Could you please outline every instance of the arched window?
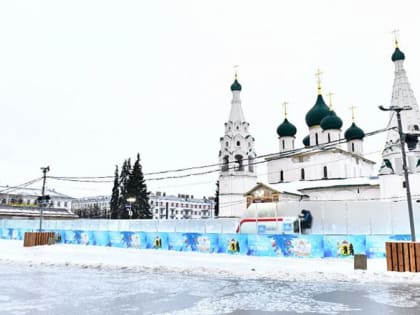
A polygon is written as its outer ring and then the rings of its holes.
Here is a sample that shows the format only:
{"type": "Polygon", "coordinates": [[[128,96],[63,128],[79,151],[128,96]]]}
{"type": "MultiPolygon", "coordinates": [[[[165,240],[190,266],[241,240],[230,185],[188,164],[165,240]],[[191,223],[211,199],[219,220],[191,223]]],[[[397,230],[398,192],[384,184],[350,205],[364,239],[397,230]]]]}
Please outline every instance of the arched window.
{"type": "Polygon", "coordinates": [[[305,170],[303,169],[301,169],[301,180],[305,180],[305,170]]]}
{"type": "Polygon", "coordinates": [[[315,140],[317,146],[318,144],[318,133],[315,133],[315,140]]]}
{"type": "Polygon", "coordinates": [[[254,172],[254,167],[253,162],[254,164],[254,159],[253,157],[249,157],[248,160],[248,166],[249,172],[254,172]]]}
{"type": "Polygon", "coordinates": [[[329,134],[328,132],[328,142],[331,142],[330,132],[329,134]]]}
{"type": "Polygon", "coordinates": [[[285,146],[285,141],[283,138],[282,143],[282,147],[284,150],[285,146]]]}
{"type": "Polygon", "coordinates": [[[283,182],[284,180],[284,173],[282,169],[280,172],[280,182],[283,182]]]}
{"type": "Polygon", "coordinates": [[[353,153],[355,150],[355,148],[354,143],[351,143],[352,151],[353,153]]]}
{"type": "Polygon", "coordinates": [[[327,166],[324,166],[323,169],[323,178],[326,179],[328,178],[328,173],[327,166]]]}
{"type": "Polygon", "coordinates": [[[237,141],[236,144],[238,146],[240,146],[240,141],[237,141]]]}
{"type": "Polygon", "coordinates": [[[243,157],[240,155],[235,155],[235,170],[238,171],[242,171],[244,170],[243,163],[243,157]]]}
{"type": "Polygon", "coordinates": [[[229,158],[228,156],[224,156],[223,159],[222,171],[228,171],[229,169],[229,158]]]}

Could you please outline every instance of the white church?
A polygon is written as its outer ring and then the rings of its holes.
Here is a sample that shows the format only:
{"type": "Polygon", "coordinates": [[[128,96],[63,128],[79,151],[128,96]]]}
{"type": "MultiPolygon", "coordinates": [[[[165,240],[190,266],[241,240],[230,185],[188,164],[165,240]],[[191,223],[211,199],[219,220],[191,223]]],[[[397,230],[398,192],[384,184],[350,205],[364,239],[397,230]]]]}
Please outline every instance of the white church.
{"type": "MultiPolygon", "coordinates": [[[[383,163],[377,175],[374,170],[375,162],[364,157],[363,142],[366,133],[357,124],[353,113],[353,121],[343,130],[343,122],[333,109],[331,102],[328,106],[324,100],[318,71],[318,91],[315,103],[307,112],[305,118],[309,133],[303,140],[303,146],[296,143],[296,127],[287,118],[286,109],[284,121],[277,128],[279,148],[278,153],[264,157],[258,157],[254,148],[254,139],[250,131],[250,124],[245,119],[241,103],[240,94],[242,88],[236,76],[231,88],[233,94],[229,119],[225,124],[225,134],[220,139],[219,161],[221,166],[219,178],[219,217],[243,217],[250,205],[256,203],[267,203],[276,204],[289,201],[316,201],[375,200],[379,201],[390,200],[404,200],[406,194],[396,113],[390,110],[390,121],[383,153],[383,163]],[[258,182],[256,168],[262,159],[267,166],[267,178],[265,182],[258,182]]],[[[399,107],[410,106],[411,110],[401,111],[403,132],[415,134],[420,133],[420,114],[416,100],[412,91],[403,65],[405,57],[395,40],[395,50],[391,58],[395,66],[395,76],[392,93],[391,105],[399,107]]],[[[416,149],[410,151],[406,149],[407,155],[410,184],[413,197],[420,197],[420,147],[417,143],[416,149]]]]}

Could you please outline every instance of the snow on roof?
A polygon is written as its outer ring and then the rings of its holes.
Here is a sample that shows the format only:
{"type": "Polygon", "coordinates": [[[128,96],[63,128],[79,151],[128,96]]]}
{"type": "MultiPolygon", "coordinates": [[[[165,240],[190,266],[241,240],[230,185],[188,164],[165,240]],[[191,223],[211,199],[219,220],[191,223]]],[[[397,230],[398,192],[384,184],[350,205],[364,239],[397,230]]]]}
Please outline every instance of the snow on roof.
{"type": "MultiPolygon", "coordinates": [[[[7,195],[5,194],[12,195],[33,196],[41,196],[42,193],[41,188],[22,188],[10,186],[0,186],[0,194],[7,195]]],[[[53,189],[45,189],[45,194],[51,196],[49,197],[54,198],[73,199],[74,198],[64,194],[58,192],[53,189]]]]}
{"type": "Polygon", "coordinates": [[[347,151],[338,147],[333,146],[330,144],[324,144],[323,146],[322,144],[320,149],[309,148],[305,148],[298,152],[289,154],[279,153],[277,157],[276,154],[271,155],[265,158],[267,161],[272,160],[287,158],[291,158],[299,156],[317,155],[318,154],[322,153],[326,153],[330,151],[340,152],[340,153],[364,160],[366,162],[371,164],[375,164],[377,163],[373,161],[368,159],[362,155],[355,153],[347,151]]]}
{"type": "Polygon", "coordinates": [[[303,191],[313,189],[323,188],[327,189],[330,188],[354,186],[375,186],[379,185],[379,177],[355,177],[357,178],[334,179],[327,179],[308,181],[297,181],[286,183],[279,183],[266,185],[269,187],[283,193],[288,193],[286,192],[302,195],[303,191]]]}

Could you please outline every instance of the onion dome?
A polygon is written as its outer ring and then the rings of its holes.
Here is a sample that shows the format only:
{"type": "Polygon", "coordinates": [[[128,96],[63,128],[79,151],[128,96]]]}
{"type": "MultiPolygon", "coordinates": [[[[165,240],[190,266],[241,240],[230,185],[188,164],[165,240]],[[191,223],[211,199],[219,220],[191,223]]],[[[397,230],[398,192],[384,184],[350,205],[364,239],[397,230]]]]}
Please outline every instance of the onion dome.
{"type": "Polygon", "coordinates": [[[277,133],[279,137],[294,137],[296,134],[297,130],[295,126],[291,123],[289,122],[287,118],[285,118],[282,124],[279,125],[277,129],[277,133]]]}
{"type": "Polygon", "coordinates": [[[302,141],[305,147],[308,147],[310,144],[310,138],[308,134],[307,136],[303,138],[303,141],[302,141]]]}
{"type": "Polygon", "coordinates": [[[365,135],[363,130],[360,128],[353,122],[351,126],[346,130],[344,135],[347,141],[354,140],[359,139],[357,140],[361,140],[363,139],[365,135]]]}
{"type": "Polygon", "coordinates": [[[318,125],[320,125],[321,120],[326,117],[329,113],[330,112],[329,108],[325,103],[321,94],[318,94],[318,96],[315,104],[306,115],[305,119],[308,126],[310,127],[318,125]]]}
{"type": "Polygon", "coordinates": [[[398,42],[396,42],[396,47],[394,53],[393,53],[391,58],[393,62],[400,60],[404,60],[405,58],[405,54],[400,50],[398,46],[398,42]]]}
{"type": "Polygon", "coordinates": [[[241,85],[238,81],[236,77],[235,80],[231,86],[231,91],[241,91],[241,85]]]}
{"type": "Polygon", "coordinates": [[[342,120],[339,118],[333,110],[330,110],[329,115],[324,118],[321,121],[320,125],[323,130],[330,130],[332,129],[337,130],[341,129],[341,128],[343,124],[342,120]]]}

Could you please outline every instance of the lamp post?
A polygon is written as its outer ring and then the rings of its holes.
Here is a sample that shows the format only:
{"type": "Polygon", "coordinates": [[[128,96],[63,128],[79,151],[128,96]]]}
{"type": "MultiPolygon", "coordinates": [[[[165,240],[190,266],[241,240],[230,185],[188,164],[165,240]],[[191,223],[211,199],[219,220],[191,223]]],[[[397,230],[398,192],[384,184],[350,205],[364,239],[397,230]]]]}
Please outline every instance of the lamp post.
{"type": "Polygon", "coordinates": [[[43,214],[43,210],[45,206],[46,208],[49,198],[50,200],[50,197],[45,195],[45,189],[46,177],[46,173],[50,170],[49,166],[45,167],[41,167],[41,169],[43,173],[43,183],[42,188],[41,197],[38,198],[38,201],[40,201],[41,208],[40,211],[40,220],[39,231],[42,232],[43,214]]]}
{"type": "Polygon", "coordinates": [[[126,199],[129,204],[127,208],[128,208],[128,213],[130,220],[133,214],[132,207],[132,202],[133,204],[136,200],[136,198],[134,197],[130,197],[126,199]]]}
{"type": "Polygon", "coordinates": [[[405,110],[409,110],[413,109],[409,106],[400,107],[396,106],[391,106],[388,108],[386,108],[381,105],[379,109],[383,111],[393,111],[397,114],[398,130],[402,155],[403,169],[404,173],[408,208],[410,225],[411,237],[411,241],[414,242],[416,241],[415,228],[414,223],[412,203],[410,188],[409,181],[408,169],[407,165],[405,149],[405,136],[402,129],[401,116],[400,112],[405,110]]]}

